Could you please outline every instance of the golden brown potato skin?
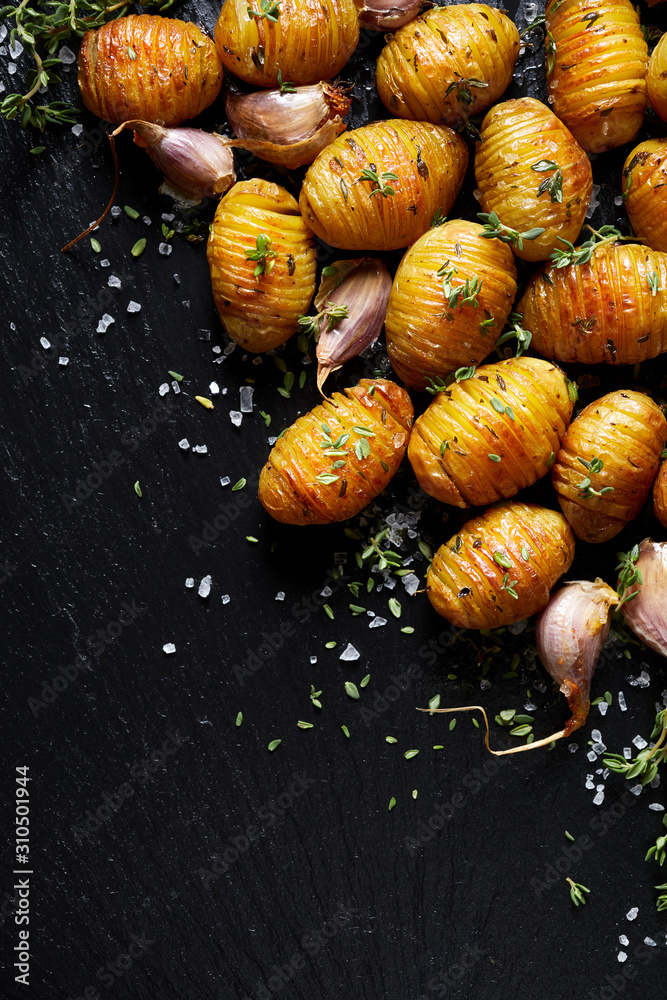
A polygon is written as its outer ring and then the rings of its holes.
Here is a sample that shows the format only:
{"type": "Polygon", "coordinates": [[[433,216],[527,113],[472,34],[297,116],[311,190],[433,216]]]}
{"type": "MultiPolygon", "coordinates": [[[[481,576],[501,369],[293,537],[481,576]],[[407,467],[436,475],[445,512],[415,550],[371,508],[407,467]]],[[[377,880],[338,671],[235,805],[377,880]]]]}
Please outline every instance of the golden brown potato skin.
{"type": "Polygon", "coordinates": [[[260,12],[260,0],[226,0],[219,15],[215,30],[215,41],[223,63],[229,71],[249,83],[264,87],[276,87],[280,70],[284,81],[291,81],[297,84],[311,84],[334,78],[346,64],[356,47],[359,36],[358,14],[353,0],[280,0],[278,20],[274,22],[264,17],[249,17],[248,8],[260,12]]]}
{"type": "Polygon", "coordinates": [[[667,460],[663,461],[653,486],[653,496],[654,512],[657,518],[663,526],[667,528],[667,460]]]}
{"type": "Polygon", "coordinates": [[[646,500],[659,467],[660,457],[667,435],[667,421],[661,409],[646,395],[630,390],[620,390],[608,394],[586,407],[569,427],[553,467],[552,480],[562,509],[577,536],[583,540],[594,543],[607,541],[619,533],[628,522],[637,516],[646,500]],[[590,462],[595,458],[601,459],[605,466],[597,473],[590,473],[579,459],[590,462]],[[596,492],[611,487],[612,491],[601,496],[587,495],[580,485],[588,479],[596,492]]]}
{"type": "Polygon", "coordinates": [[[364,379],[356,386],[337,393],[297,420],[276,442],[260,475],[258,499],[275,520],[290,524],[326,524],[346,519],[358,513],[385,488],[398,468],[406,450],[413,418],[413,409],[408,393],[391,381],[380,379],[364,379]],[[331,441],[339,446],[334,451],[347,450],[347,456],[326,454],[324,424],[329,428],[331,441]],[[355,452],[355,444],[365,440],[370,445],[370,455],[361,459],[355,452]],[[336,476],[333,482],[324,484],[317,481],[317,475],[336,476]],[[373,436],[359,434],[354,427],[366,428],[373,436]],[[344,460],[345,465],[332,469],[332,463],[344,460]],[[346,434],[348,439],[338,443],[338,439],[346,434]]]}
{"type": "Polygon", "coordinates": [[[335,247],[363,251],[387,251],[407,246],[428,230],[437,211],[449,212],[463,181],[468,159],[466,143],[449,128],[428,123],[394,120],[374,123],[345,133],[319,154],[305,175],[299,202],[304,219],[321,239],[335,247]],[[363,169],[373,169],[379,174],[391,172],[399,178],[388,182],[395,195],[372,194],[377,188],[368,180],[359,180],[363,169]]]}
{"type": "Polygon", "coordinates": [[[214,101],[222,86],[223,68],[213,41],[193,23],[154,15],[129,15],[110,22],[83,36],[78,59],[78,83],[85,106],[98,117],[117,124],[136,119],[172,127],[198,115],[214,101]]]}
{"type": "Polygon", "coordinates": [[[543,268],[531,278],[516,310],[523,315],[523,326],[533,332],[532,347],[545,356],[561,362],[632,364],[653,358],[667,350],[667,255],[636,244],[603,244],[596,250],[587,264],[543,268]],[[649,282],[649,275],[658,275],[659,289],[654,295],[649,282]]]}
{"type": "Polygon", "coordinates": [[[641,143],[632,150],[625,162],[623,173],[623,194],[626,210],[634,231],[653,250],[667,252],[667,139],[651,139],[641,143]]]}
{"type": "Polygon", "coordinates": [[[438,393],[428,408],[416,421],[409,444],[408,456],[421,488],[436,499],[458,507],[483,506],[514,495],[548,473],[569,423],[573,407],[568,391],[568,379],[558,367],[541,359],[520,357],[480,367],[472,378],[451,385],[447,390],[438,393]]]}
{"type": "Polygon", "coordinates": [[[556,46],[552,69],[547,71],[549,98],[557,115],[570,130],[583,149],[590,153],[600,153],[624,144],[634,138],[643,123],[647,94],[648,49],[639,24],[639,16],[630,0],[549,0],[545,8],[546,27],[551,33],[556,46]]]}
{"type": "Polygon", "coordinates": [[[524,241],[523,248],[513,247],[516,256],[529,261],[546,260],[554,249],[563,246],[558,237],[574,242],[584,222],[592,190],[592,169],[587,155],[561,121],[542,103],[532,98],[521,98],[496,105],[485,116],[481,129],[482,142],[476,146],[475,175],[483,212],[495,212],[503,224],[520,232],[539,227],[546,231],[536,239],[524,241]],[[546,190],[538,194],[541,183],[550,181],[555,185],[554,195],[546,190]],[[543,170],[544,161],[555,163],[558,169],[543,170]]]}
{"type": "Polygon", "coordinates": [[[647,83],[648,87],[648,97],[651,105],[662,121],[667,121],[667,44],[666,37],[664,34],[654,49],[649,62],[647,83]]]}
{"type": "Polygon", "coordinates": [[[485,110],[501,96],[511,81],[515,62],[519,53],[519,36],[515,24],[501,11],[486,5],[476,3],[436,7],[402,27],[391,35],[377,62],[376,85],[381,99],[389,111],[401,118],[453,125],[485,110]],[[455,88],[446,96],[449,86],[458,83],[463,87],[470,78],[487,86],[466,88],[464,97],[472,100],[461,100],[461,89],[455,88]]]}
{"type": "Polygon", "coordinates": [[[438,549],[427,574],[427,592],[432,605],[438,613],[457,626],[474,629],[493,628],[524,619],[540,611],[547,605],[551,588],[569,568],[574,558],[575,541],[570,526],[561,514],[533,504],[510,503],[494,507],[467,522],[459,533],[438,549]],[[515,599],[506,588],[513,586],[517,595],[515,599]],[[496,559],[509,564],[501,566],[496,559]]]}
{"type": "Polygon", "coordinates": [[[459,367],[477,364],[491,351],[506,322],[516,293],[516,270],[512,252],[506,244],[494,239],[481,239],[481,224],[459,220],[453,220],[427,232],[407,251],[397,270],[391,292],[385,322],[388,355],[396,372],[408,386],[424,389],[429,380],[444,376],[459,367]],[[455,287],[477,277],[483,281],[477,297],[478,309],[471,303],[450,309],[443,289],[443,278],[436,273],[447,261],[458,270],[451,284],[455,287]],[[496,324],[481,325],[491,318],[496,324]]]}
{"type": "Polygon", "coordinates": [[[315,291],[316,254],[311,233],[301,217],[296,200],[282,187],[262,179],[236,183],[219,202],[208,240],[207,251],[214,300],[224,327],[231,338],[245,349],[255,353],[267,351],[281,345],[298,329],[298,316],[307,313],[315,291]],[[256,261],[246,258],[245,250],[256,250],[259,234],[269,236],[276,254],[271,271],[255,278],[256,261]]]}

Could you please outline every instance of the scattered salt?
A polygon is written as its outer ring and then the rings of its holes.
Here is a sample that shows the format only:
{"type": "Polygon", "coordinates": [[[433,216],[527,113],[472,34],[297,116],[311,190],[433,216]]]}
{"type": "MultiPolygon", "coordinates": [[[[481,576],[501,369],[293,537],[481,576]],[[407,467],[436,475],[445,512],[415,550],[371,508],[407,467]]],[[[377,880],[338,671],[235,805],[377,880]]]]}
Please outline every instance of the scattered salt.
{"type": "Polygon", "coordinates": [[[480,690],[484,691],[488,690],[491,686],[491,682],[486,678],[483,678],[480,682],[480,690]]]}
{"type": "Polygon", "coordinates": [[[231,342],[224,348],[223,353],[226,357],[233,353],[237,346],[235,342],[231,342]]]}
{"type": "Polygon", "coordinates": [[[212,395],[216,395],[220,394],[220,390],[219,386],[216,382],[212,382],[209,386],[209,393],[212,395]]]}
{"type": "Polygon", "coordinates": [[[602,738],[601,732],[597,729],[593,729],[591,732],[591,739],[593,743],[600,742],[602,738]]]}
{"type": "Polygon", "coordinates": [[[281,591],[279,591],[276,595],[275,600],[278,601],[284,601],[285,599],[285,592],[281,591]]]}
{"type": "MultiPolygon", "coordinates": [[[[646,669],[642,669],[641,673],[637,676],[628,676],[627,680],[630,685],[634,687],[647,688],[650,684],[650,675],[646,669]]],[[[641,664],[642,667],[649,666],[646,664],[641,664]]]]}
{"type": "Polygon", "coordinates": [[[99,261],[101,267],[106,268],[111,266],[111,262],[109,259],[105,258],[99,261]]]}
{"type": "Polygon", "coordinates": [[[60,49],[58,53],[58,57],[64,65],[70,65],[76,62],[77,58],[74,52],[67,46],[63,45],[60,49]]]}
{"type": "Polygon", "coordinates": [[[586,781],[585,786],[586,790],[594,790],[595,786],[594,782],[592,778],[593,777],[588,777],[586,781]]]}
{"type": "Polygon", "coordinates": [[[624,963],[627,959],[627,954],[623,951],[619,951],[617,957],[619,963],[624,963]]]}
{"type": "Polygon", "coordinates": [[[47,349],[51,346],[50,342],[46,337],[42,336],[40,339],[40,343],[43,348],[47,349]]]}
{"type": "Polygon", "coordinates": [[[221,599],[223,604],[227,605],[230,601],[230,597],[229,593],[224,595],[223,594],[221,599]]]}
{"type": "Polygon", "coordinates": [[[207,598],[209,596],[211,588],[212,578],[209,574],[201,580],[198,590],[198,595],[203,598],[207,598]]]}
{"type": "Polygon", "coordinates": [[[178,446],[183,450],[189,450],[190,446],[189,442],[187,438],[184,438],[178,442],[178,446]]]}
{"type": "Polygon", "coordinates": [[[173,380],[171,384],[173,390],[175,394],[180,394],[181,390],[178,380],[173,380]]]}
{"type": "Polygon", "coordinates": [[[594,750],[590,750],[587,754],[587,759],[592,762],[596,761],[597,759],[597,755],[594,750]]]}
{"type": "Polygon", "coordinates": [[[166,654],[172,654],[176,652],[176,647],[174,643],[167,643],[163,645],[163,652],[166,654]]]}
{"type": "Polygon", "coordinates": [[[600,805],[603,803],[605,795],[604,790],[602,790],[597,792],[593,799],[593,805],[600,805]]]}
{"type": "Polygon", "coordinates": [[[211,338],[211,331],[207,329],[201,329],[198,331],[199,335],[199,340],[205,342],[209,342],[211,338]]]}
{"type": "Polygon", "coordinates": [[[626,919],[630,921],[634,921],[638,915],[639,909],[638,907],[633,907],[628,911],[626,915],[626,919]]]}
{"type": "MultiPolygon", "coordinates": [[[[119,218],[122,213],[122,208],[119,206],[113,206],[110,211],[111,216],[114,218],[119,218]]],[[[83,125],[77,125],[71,130],[76,136],[80,135],[83,129],[83,125]],[[80,131],[76,131],[77,128],[80,131]]]]}
{"type": "Polygon", "coordinates": [[[623,756],[624,756],[626,760],[630,760],[632,757],[632,749],[628,747],[624,747],[623,750],[623,756]]]}
{"type": "Polygon", "coordinates": [[[520,634],[526,629],[527,625],[527,620],[523,620],[518,622],[512,623],[508,626],[508,630],[513,634],[520,634]]]}
{"type": "Polygon", "coordinates": [[[69,358],[67,357],[61,356],[63,357],[59,357],[58,361],[59,365],[64,366],[66,366],[69,362],[69,358]]]}
{"type": "Polygon", "coordinates": [[[162,221],[167,222],[172,222],[176,216],[172,213],[163,213],[161,216],[162,221]]]}
{"type": "Polygon", "coordinates": [[[528,712],[536,711],[539,708],[536,704],[529,700],[527,700],[524,705],[524,710],[528,712]]]}
{"type": "Polygon", "coordinates": [[[312,665],[313,664],[317,663],[318,657],[315,655],[311,655],[309,659],[309,661],[312,665]]]}
{"type": "Polygon", "coordinates": [[[233,425],[240,428],[243,418],[243,414],[239,411],[234,410],[230,410],[229,413],[230,419],[233,425]]]}
{"type": "Polygon", "coordinates": [[[277,440],[277,436],[271,436],[267,438],[267,442],[269,446],[273,447],[277,440]]]}
{"type": "Polygon", "coordinates": [[[657,803],[650,803],[648,807],[649,809],[650,810],[658,812],[659,811],[664,811],[665,808],[663,804],[657,803]]]}
{"type": "Polygon", "coordinates": [[[404,576],[402,580],[405,589],[409,596],[413,596],[419,588],[419,579],[413,572],[404,576]]]}
{"type": "Polygon", "coordinates": [[[138,313],[141,309],[141,304],[131,299],[127,307],[127,313],[138,313]]]}
{"type": "Polygon", "coordinates": [[[623,197],[619,195],[614,198],[614,204],[616,207],[620,207],[623,203],[623,197]]]}
{"type": "Polygon", "coordinates": [[[191,447],[194,453],[204,454],[208,454],[208,449],[206,445],[196,445],[191,447]]]}
{"type": "Polygon", "coordinates": [[[142,216],[142,220],[145,225],[149,226],[153,223],[152,222],[151,218],[147,216],[142,216]]]}
{"type": "Polygon", "coordinates": [[[180,275],[176,273],[173,274],[174,281],[176,285],[180,285],[181,282],[180,275]]]}
{"type": "Polygon", "coordinates": [[[640,796],[643,789],[643,787],[640,782],[630,787],[630,793],[636,796],[640,796]]]}
{"type": "Polygon", "coordinates": [[[356,660],[360,658],[360,653],[352,644],[348,643],[347,647],[340,655],[339,659],[342,661],[352,661],[356,660]]]}
{"type": "Polygon", "coordinates": [[[215,345],[212,349],[212,351],[215,355],[220,354],[222,349],[219,345],[215,345]]]}
{"type": "Polygon", "coordinates": [[[15,60],[18,59],[23,52],[24,48],[20,41],[16,40],[10,41],[9,48],[9,54],[11,58],[15,60]]]}
{"type": "Polygon", "coordinates": [[[640,735],[638,735],[633,738],[632,742],[635,747],[639,750],[643,749],[648,745],[646,740],[640,735]]]}
{"type": "Polygon", "coordinates": [[[231,481],[229,476],[225,476],[220,478],[220,485],[224,487],[229,485],[231,481]]]}
{"type": "Polygon", "coordinates": [[[597,742],[593,744],[592,749],[599,755],[603,753],[607,749],[606,745],[602,742],[597,742]]]}
{"type": "Polygon", "coordinates": [[[121,280],[117,276],[113,274],[109,276],[107,283],[109,287],[116,288],[121,288],[121,280]]]}
{"type": "Polygon", "coordinates": [[[623,934],[619,936],[619,943],[623,946],[628,946],[630,942],[629,941],[628,937],[623,934]]]}
{"type": "Polygon", "coordinates": [[[603,702],[598,703],[598,707],[599,713],[603,716],[605,716],[607,712],[609,707],[606,701],[601,701],[603,702]]]}
{"type": "Polygon", "coordinates": [[[186,578],[185,584],[186,588],[190,589],[194,587],[195,583],[195,582],[194,578],[186,578]]]}
{"type": "Polygon", "coordinates": [[[591,198],[586,214],[586,218],[591,218],[599,204],[599,199],[600,185],[596,184],[593,184],[591,198]]]}
{"type": "Polygon", "coordinates": [[[383,626],[387,624],[387,619],[379,616],[374,616],[372,621],[369,624],[369,628],[377,628],[383,626]]]}
{"type": "Polygon", "coordinates": [[[106,333],[109,326],[115,323],[114,317],[110,315],[105,313],[98,323],[96,331],[98,333],[106,333]]]}
{"type": "Polygon", "coordinates": [[[327,598],[331,596],[332,594],[332,590],[329,586],[325,586],[321,592],[321,596],[327,598]]]}
{"type": "Polygon", "coordinates": [[[168,383],[164,383],[159,386],[159,387],[158,391],[160,396],[162,396],[166,395],[169,391],[169,385],[168,383]]]}
{"type": "Polygon", "coordinates": [[[577,752],[579,748],[577,743],[572,742],[568,744],[568,749],[570,753],[575,753],[577,752]]]}
{"type": "Polygon", "coordinates": [[[244,385],[241,386],[239,391],[240,401],[240,409],[241,413],[253,413],[253,399],[254,389],[252,386],[244,385]]]}
{"type": "Polygon", "coordinates": [[[650,937],[648,936],[644,938],[644,944],[645,944],[650,947],[657,947],[657,943],[650,937]]]}

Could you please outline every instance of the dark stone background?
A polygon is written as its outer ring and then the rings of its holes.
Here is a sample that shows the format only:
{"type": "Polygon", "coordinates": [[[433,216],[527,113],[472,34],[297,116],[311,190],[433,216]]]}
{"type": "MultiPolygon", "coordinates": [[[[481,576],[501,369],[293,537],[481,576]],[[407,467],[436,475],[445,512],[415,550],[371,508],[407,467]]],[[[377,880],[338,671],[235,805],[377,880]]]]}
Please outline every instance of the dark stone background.
{"type": "MultiPolygon", "coordinates": [[[[566,707],[526,652],[531,634],[500,636],[484,693],[479,690],[481,636],[454,641],[423,595],[410,600],[398,584],[404,615],[398,623],[387,613],[388,590],[357,601],[390,621],[369,632],[366,617],[352,618],[344,586],[329,599],[336,619],[302,603],[324,588],[336,552],[348,552],[345,581],[360,579],[344,528],[291,529],[272,523],[255,498],[257,475],[268,453],[267,440],[318,400],[311,366],[305,389],[284,400],[276,390],[282,377],[269,358],[257,367],[238,350],[217,366],[211,346],[226,343],[213,307],[204,248],[175,235],[169,258],[158,255],[160,217],[172,204],[157,192],[159,176],[142,152],[123,139],[117,205],[130,204],[153,222],[107,219],[97,234],[103,253],[95,255],[86,239],[65,257],[58,249],[101,211],[112,186],[112,161],[93,116],[83,113],[84,135],[49,128],[43,139],[2,123],[3,433],[2,644],[6,657],[2,830],[12,831],[14,766],[30,766],[33,864],[30,931],[33,954],[30,988],[13,983],[12,839],[2,852],[3,972],[7,996],[214,1000],[272,997],[401,1000],[446,996],[490,1000],[567,1000],[573,997],[664,997],[665,918],[656,911],[654,886],[666,876],[642,858],[663,827],[647,802],[664,800],[662,787],[634,799],[621,779],[610,775],[602,808],[584,786],[591,728],[599,727],[610,750],[619,751],[639,732],[648,737],[664,680],[664,661],[631,645],[630,663],[615,646],[597,672],[593,696],[611,690],[615,701],[603,720],[593,708],[589,725],[566,746],[495,761],[465,714],[450,733],[447,718],[416,713],[437,690],[446,706],[482,701],[491,711],[523,705],[531,688],[538,736],[561,726],[566,707]],[[295,629],[270,659],[240,682],[233,671],[283,626],[295,629]],[[255,410],[237,430],[228,419],[247,377],[255,379],[255,410]],[[567,874],[591,888],[588,906],[574,910],[564,879],[567,874]],[[193,401],[214,380],[229,391],[210,413],[193,401]],[[48,684],[79,656],[87,662],[56,697],[48,684]],[[73,502],[76,487],[114,454],[100,484],[73,502]],[[185,375],[180,396],[156,394],[169,368],[185,375]],[[223,504],[230,524],[204,545],[197,543],[223,504]],[[163,402],[168,417],[138,441],[133,433],[163,402]],[[344,694],[343,682],[372,676],[358,704],[344,694]],[[205,601],[183,581],[213,575],[212,595],[205,601]],[[653,674],[649,689],[631,688],[626,680],[646,663],[653,674]],[[39,344],[62,334],[67,368],[39,344]],[[361,651],[360,661],[346,665],[337,658],[348,641],[361,651]],[[99,829],[82,836],[81,826],[106,802],[99,829]],[[244,492],[220,488],[223,475],[249,479],[244,492]],[[148,238],[147,252],[134,261],[128,252],[140,235],[148,238]],[[208,445],[208,455],[182,452],[177,441],[208,445]],[[104,311],[117,320],[102,337],[94,331],[104,311]],[[321,713],[309,705],[310,684],[323,691],[321,713]],[[616,959],[622,933],[631,938],[624,967],[616,959]],[[131,967],[114,964],[137,938],[131,967]],[[516,678],[504,678],[515,651],[522,657],[516,678]],[[586,843],[578,858],[563,830],[586,843]],[[111,273],[122,276],[122,288],[107,295],[111,273]],[[619,712],[617,690],[624,689],[630,709],[619,712]],[[212,866],[226,851],[227,866],[215,877],[212,866]],[[142,303],[139,315],[125,313],[130,298],[142,303]],[[298,718],[316,723],[308,732],[296,728],[298,718]],[[46,153],[31,157],[29,149],[43,141],[46,153]],[[624,918],[632,905],[640,908],[635,923],[624,918]],[[273,415],[268,432],[258,409],[273,415]],[[648,934],[660,947],[641,945],[648,934]]],[[[446,540],[461,520],[418,493],[406,464],[380,503],[381,511],[422,509],[421,533],[434,544],[446,540]]],[[[611,545],[593,549],[581,543],[571,577],[601,575],[612,583],[616,551],[662,531],[649,509],[611,545]]],[[[385,115],[372,91],[374,61],[383,40],[366,34],[344,76],[356,84],[351,126],[385,115]]],[[[626,220],[615,204],[625,150],[599,158],[593,167],[602,192],[593,223],[626,220]]],[[[583,403],[618,385],[664,388],[665,359],[643,365],[637,380],[629,368],[599,373],[602,385],[582,393],[583,403]]],[[[520,58],[523,85],[507,93],[544,95],[540,46],[520,58]]],[[[187,2],[171,10],[213,29],[217,7],[187,2]]],[[[384,362],[380,349],[331,380],[340,387],[384,362]]],[[[471,178],[451,216],[475,211],[471,178]]],[[[271,169],[240,154],[240,177],[271,169]]],[[[291,344],[281,355],[298,375],[302,354],[291,344]]],[[[221,124],[221,103],[202,118],[204,128],[221,124]]],[[[548,483],[530,493],[554,505],[548,483]]],[[[296,192],[300,177],[276,177],[296,192]]],[[[495,745],[507,739],[495,726],[495,745]]]]}

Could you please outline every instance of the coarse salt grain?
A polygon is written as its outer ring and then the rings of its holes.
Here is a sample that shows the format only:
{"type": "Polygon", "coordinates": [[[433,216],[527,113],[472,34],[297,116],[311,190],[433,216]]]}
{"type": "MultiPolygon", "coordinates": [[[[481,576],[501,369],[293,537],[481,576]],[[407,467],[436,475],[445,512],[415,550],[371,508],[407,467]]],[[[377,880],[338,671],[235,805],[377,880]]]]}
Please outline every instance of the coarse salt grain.
{"type": "Polygon", "coordinates": [[[224,596],[223,594],[221,599],[223,604],[225,604],[225,605],[229,603],[231,598],[229,594],[225,594],[224,596]]]}
{"type": "Polygon", "coordinates": [[[635,747],[639,750],[643,749],[648,745],[646,740],[640,735],[638,735],[633,738],[632,742],[635,747]]]}
{"type": "Polygon", "coordinates": [[[169,391],[169,385],[168,383],[164,383],[159,386],[159,387],[158,391],[160,396],[162,396],[166,395],[169,391]]]}
{"type": "Polygon", "coordinates": [[[66,366],[69,362],[69,358],[64,356],[63,357],[59,357],[58,361],[59,365],[64,366],[66,366]]]}
{"type": "Polygon", "coordinates": [[[309,659],[310,664],[314,664],[317,663],[318,657],[315,655],[311,655],[309,659]]]}
{"type": "Polygon", "coordinates": [[[321,596],[327,598],[331,596],[333,592],[332,591],[332,590],[329,586],[325,586],[321,592],[321,596]]]}
{"type": "Polygon", "coordinates": [[[619,943],[623,946],[628,946],[630,942],[627,936],[623,934],[619,936],[619,943]]]}
{"type": "Polygon", "coordinates": [[[634,921],[638,915],[639,909],[638,907],[632,907],[627,913],[625,918],[629,921],[634,921]]]}
{"type": "Polygon", "coordinates": [[[285,599],[285,592],[281,591],[279,591],[276,595],[275,600],[278,601],[284,601],[285,599]]]}
{"type": "Polygon", "coordinates": [[[626,711],[627,707],[626,700],[623,691],[619,691],[617,696],[617,700],[619,707],[621,711],[626,711]]]}
{"type": "Polygon", "coordinates": [[[194,578],[186,578],[185,583],[185,587],[189,589],[194,588],[195,582],[194,578]]]}
{"type": "Polygon", "coordinates": [[[201,579],[198,590],[198,595],[203,598],[207,598],[209,596],[211,589],[212,577],[208,575],[201,579]]]}
{"type": "Polygon", "coordinates": [[[163,652],[166,654],[172,654],[176,652],[176,647],[174,643],[167,643],[163,645],[163,652]]]}
{"type": "Polygon", "coordinates": [[[127,313],[138,313],[141,309],[141,304],[131,299],[127,307],[127,313]]]}
{"type": "Polygon", "coordinates": [[[649,810],[657,812],[660,811],[664,811],[664,806],[660,803],[650,803],[648,807],[650,809],[649,810]]]}
{"type": "Polygon", "coordinates": [[[205,454],[209,451],[206,445],[196,445],[191,448],[194,453],[205,454]]]}
{"type": "Polygon", "coordinates": [[[603,702],[598,703],[598,710],[601,715],[605,716],[607,712],[609,707],[606,701],[601,701],[603,702]]]}
{"type": "Polygon", "coordinates": [[[624,963],[627,959],[627,954],[623,951],[619,951],[617,957],[619,963],[624,963]]]}
{"type": "Polygon", "coordinates": [[[40,339],[40,343],[43,348],[47,349],[51,346],[49,341],[46,337],[42,336],[40,339]]]}
{"type": "Polygon", "coordinates": [[[644,944],[645,944],[650,947],[657,947],[657,943],[651,938],[648,936],[644,938],[644,944]]]}
{"type": "Polygon", "coordinates": [[[220,394],[220,389],[218,383],[212,381],[209,386],[209,393],[212,395],[216,395],[220,394]]]}
{"type": "Polygon", "coordinates": [[[349,642],[344,651],[340,654],[339,659],[342,661],[352,661],[356,660],[360,658],[360,654],[358,650],[349,642]]]}
{"type": "Polygon", "coordinates": [[[640,782],[630,787],[630,791],[633,795],[637,796],[641,795],[643,788],[640,782]]]}
{"type": "Polygon", "coordinates": [[[590,750],[587,754],[587,759],[592,762],[596,761],[597,759],[597,755],[594,750],[590,750]]]}
{"type": "Polygon", "coordinates": [[[173,390],[175,394],[180,394],[181,390],[178,380],[173,380],[171,384],[173,390]]]}
{"type": "Polygon", "coordinates": [[[231,481],[229,476],[225,476],[220,478],[220,485],[224,487],[229,485],[231,481]]]}
{"type": "Polygon", "coordinates": [[[379,616],[374,616],[372,621],[369,622],[369,628],[376,628],[381,627],[387,624],[387,619],[379,616]]]}
{"type": "Polygon", "coordinates": [[[189,450],[190,446],[189,442],[187,438],[183,438],[185,439],[181,439],[178,443],[179,448],[183,450],[189,450]]]}
{"type": "Polygon", "coordinates": [[[107,283],[109,287],[117,288],[121,288],[121,280],[115,275],[111,274],[108,279],[107,283]]]}
{"type": "Polygon", "coordinates": [[[231,421],[234,426],[240,427],[243,419],[243,414],[239,411],[233,410],[229,410],[229,416],[231,421]]]}
{"type": "Polygon", "coordinates": [[[242,385],[239,390],[240,402],[240,409],[242,413],[253,413],[253,399],[254,389],[252,386],[242,385]]]}

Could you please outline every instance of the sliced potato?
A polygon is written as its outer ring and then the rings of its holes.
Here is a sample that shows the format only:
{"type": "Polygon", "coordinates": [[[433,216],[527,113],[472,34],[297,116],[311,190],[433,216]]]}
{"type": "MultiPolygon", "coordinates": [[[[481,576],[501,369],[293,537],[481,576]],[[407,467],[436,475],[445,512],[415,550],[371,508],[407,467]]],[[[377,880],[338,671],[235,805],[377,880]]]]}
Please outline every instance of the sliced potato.
{"type": "Polygon", "coordinates": [[[635,234],[654,250],[667,253],[667,139],[652,139],[641,143],[632,150],[625,162],[623,173],[623,196],[627,213],[635,234]]]}
{"type": "Polygon", "coordinates": [[[652,53],[649,63],[647,80],[649,101],[654,110],[663,121],[667,121],[667,36],[663,34],[652,53]]]}

